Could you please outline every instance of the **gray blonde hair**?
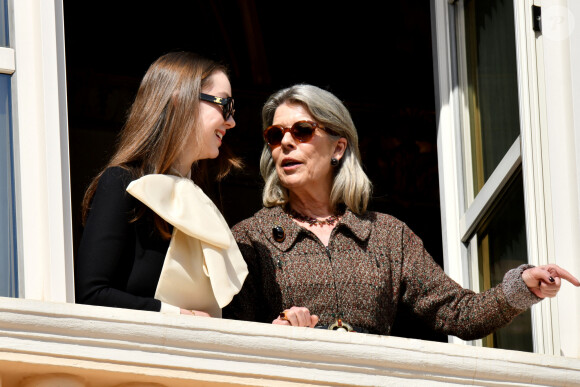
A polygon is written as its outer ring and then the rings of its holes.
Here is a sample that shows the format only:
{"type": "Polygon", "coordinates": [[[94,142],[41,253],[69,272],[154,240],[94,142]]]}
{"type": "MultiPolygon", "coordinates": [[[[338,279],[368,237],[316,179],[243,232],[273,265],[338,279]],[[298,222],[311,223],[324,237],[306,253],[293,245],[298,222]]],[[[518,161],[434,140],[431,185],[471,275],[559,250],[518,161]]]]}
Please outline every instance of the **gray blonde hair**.
{"type": "MultiPolygon", "coordinates": [[[[341,137],[346,138],[348,144],[345,152],[339,164],[336,168],[330,198],[331,206],[336,209],[338,205],[343,204],[355,213],[362,214],[366,211],[372,190],[372,184],[363,170],[358,145],[358,135],[349,111],[339,99],[331,93],[315,86],[304,84],[299,84],[279,91],[271,95],[262,110],[263,131],[272,124],[276,110],[283,103],[298,104],[304,106],[318,123],[334,131],[341,137]]],[[[270,147],[265,142],[260,161],[260,170],[265,183],[263,194],[263,206],[270,207],[286,204],[289,199],[288,190],[281,185],[272,156],[270,147]]]]}

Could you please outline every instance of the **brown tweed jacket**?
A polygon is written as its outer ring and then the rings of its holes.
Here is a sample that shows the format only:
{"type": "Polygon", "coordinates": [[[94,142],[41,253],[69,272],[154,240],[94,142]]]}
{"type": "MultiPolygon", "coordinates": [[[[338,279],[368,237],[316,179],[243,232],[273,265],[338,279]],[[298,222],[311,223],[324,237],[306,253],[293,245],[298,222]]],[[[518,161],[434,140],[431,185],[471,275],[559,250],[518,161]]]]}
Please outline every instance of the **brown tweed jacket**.
{"type": "Polygon", "coordinates": [[[262,209],[252,217],[241,222],[233,228],[233,233],[247,262],[250,273],[241,292],[224,311],[224,317],[271,323],[281,311],[292,306],[303,306],[320,317],[320,325],[332,324],[338,316],[350,324],[376,334],[390,334],[399,305],[404,302],[416,314],[422,318],[436,331],[466,339],[480,338],[509,323],[512,319],[539,299],[528,290],[521,278],[525,265],[509,271],[500,285],[482,293],[475,293],[460,286],[446,275],[425,250],[421,241],[404,223],[389,215],[371,212],[358,216],[348,210],[333,230],[327,247],[312,233],[293,222],[280,207],[262,209]],[[284,240],[276,239],[272,229],[279,226],[284,230],[284,240]]]}

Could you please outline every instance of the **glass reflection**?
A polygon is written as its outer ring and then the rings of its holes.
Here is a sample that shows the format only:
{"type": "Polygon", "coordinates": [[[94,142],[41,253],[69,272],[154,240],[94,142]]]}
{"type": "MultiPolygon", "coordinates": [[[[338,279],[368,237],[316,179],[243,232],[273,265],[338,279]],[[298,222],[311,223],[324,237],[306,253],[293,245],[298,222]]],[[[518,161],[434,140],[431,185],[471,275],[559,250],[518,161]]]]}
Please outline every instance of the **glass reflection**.
{"type": "Polygon", "coordinates": [[[467,0],[465,4],[465,23],[468,83],[467,97],[469,110],[471,138],[471,150],[473,170],[474,194],[478,193],[499,163],[520,132],[519,123],[518,92],[513,0],[467,0]]]}
{"type": "Polygon", "coordinates": [[[11,76],[0,73],[0,296],[17,296],[16,267],[15,219],[13,205],[14,201],[12,155],[11,108],[11,76]]]}
{"type": "Polygon", "coordinates": [[[0,0],[0,47],[9,47],[9,28],[7,8],[7,0],[0,0]]]}
{"type": "MultiPolygon", "coordinates": [[[[528,262],[525,223],[525,212],[523,200],[523,184],[521,172],[519,172],[489,219],[478,234],[478,245],[480,285],[481,291],[488,289],[502,282],[504,274],[511,269],[528,262]]],[[[519,316],[509,325],[484,338],[484,346],[533,352],[533,342],[531,320],[531,313],[529,310],[519,316]]]]}

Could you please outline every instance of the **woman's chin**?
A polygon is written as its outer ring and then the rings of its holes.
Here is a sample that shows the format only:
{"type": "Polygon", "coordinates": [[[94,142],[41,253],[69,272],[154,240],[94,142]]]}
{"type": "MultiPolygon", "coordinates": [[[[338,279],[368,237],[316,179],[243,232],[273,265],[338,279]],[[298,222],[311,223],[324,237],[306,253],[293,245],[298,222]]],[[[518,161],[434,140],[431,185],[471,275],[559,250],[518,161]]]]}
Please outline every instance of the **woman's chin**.
{"type": "Polygon", "coordinates": [[[304,179],[297,178],[293,176],[290,177],[286,176],[284,178],[280,178],[280,176],[279,176],[281,184],[283,187],[291,191],[303,187],[308,183],[302,180],[304,179]]]}
{"type": "Polygon", "coordinates": [[[219,149],[214,150],[205,153],[201,159],[216,159],[219,155],[219,149]]]}

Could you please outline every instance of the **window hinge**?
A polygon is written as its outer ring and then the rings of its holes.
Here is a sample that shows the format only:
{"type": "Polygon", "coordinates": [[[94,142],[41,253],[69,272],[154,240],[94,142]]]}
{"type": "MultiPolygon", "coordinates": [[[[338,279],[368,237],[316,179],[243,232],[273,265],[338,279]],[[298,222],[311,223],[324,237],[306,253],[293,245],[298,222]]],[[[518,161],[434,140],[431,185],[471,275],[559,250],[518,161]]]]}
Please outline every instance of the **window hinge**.
{"type": "Polygon", "coordinates": [[[541,8],[540,6],[532,5],[532,15],[533,21],[532,19],[533,26],[533,30],[537,32],[542,32],[541,13],[541,8]]]}

